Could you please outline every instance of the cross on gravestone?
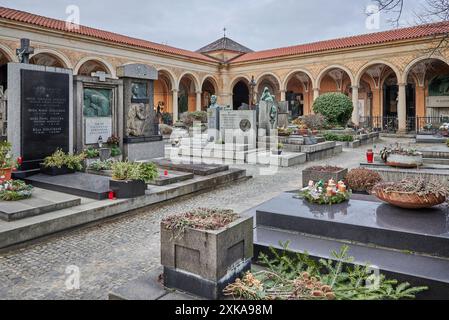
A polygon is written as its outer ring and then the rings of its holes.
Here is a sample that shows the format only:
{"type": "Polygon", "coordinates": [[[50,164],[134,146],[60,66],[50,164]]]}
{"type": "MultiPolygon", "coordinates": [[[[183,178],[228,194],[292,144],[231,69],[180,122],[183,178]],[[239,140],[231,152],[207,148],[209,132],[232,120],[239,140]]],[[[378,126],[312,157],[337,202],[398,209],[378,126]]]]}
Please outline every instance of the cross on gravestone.
{"type": "Polygon", "coordinates": [[[30,47],[30,41],[31,40],[23,38],[25,39],[21,39],[21,47],[17,49],[16,50],[16,54],[20,63],[23,63],[28,64],[29,62],[30,55],[34,53],[34,48],[32,47],[30,47]]]}
{"type": "Polygon", "coordinates": [[[108,79],[112,79],[113,78],[112,75],[106,73],[102,71],[98,71],[90,74],[92,75],[90,76],[94,77],[98,77],[99,79],[99,81],[104,82],[108,79]]]}

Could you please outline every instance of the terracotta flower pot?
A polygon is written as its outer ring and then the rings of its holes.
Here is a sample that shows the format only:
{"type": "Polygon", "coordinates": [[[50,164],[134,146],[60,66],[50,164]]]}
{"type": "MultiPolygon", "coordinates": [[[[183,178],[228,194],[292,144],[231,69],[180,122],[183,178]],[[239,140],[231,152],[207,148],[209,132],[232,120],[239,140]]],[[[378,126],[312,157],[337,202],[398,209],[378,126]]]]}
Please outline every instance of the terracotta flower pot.
{"type": "Polygon", "coordinates": [[[387,185],[379,185],[373,189],[373,193],[377,198],[394,206],[406,209],[419,209],[430,208],[442,204],[446,201],[446,197],[439,195],[431,194],[424,196],[420,196],[415,194],[396,192],[385,192],[383,188],[387,185]]]}
{"type": "Polygon", "coordinates": [[[12,176],[12,168],[6,168],[4,169],[0,169],[0,182],[7,181],[11,180],[12,176]]]}

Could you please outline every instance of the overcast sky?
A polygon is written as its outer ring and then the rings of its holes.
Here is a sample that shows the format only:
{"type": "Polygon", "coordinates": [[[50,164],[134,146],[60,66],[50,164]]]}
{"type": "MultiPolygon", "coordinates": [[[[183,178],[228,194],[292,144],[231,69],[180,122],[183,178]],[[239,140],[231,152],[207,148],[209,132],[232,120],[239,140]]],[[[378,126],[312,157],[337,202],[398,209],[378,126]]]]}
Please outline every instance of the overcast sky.
{"type": "MultiPolygon", "coordinates": [[[[365,27],[367,17],[365,13],[367,5],[371,4],[371,0],[94,0],[0,0],[1,5],[59,19],[67,19],[66,9],[67,5],[77,5],[80,9],[80,24],[102,29],[190,50],[196,50],[222,36],[224,26],[228,29],[227,33],[229,37],[254,50],[261,50],[372,32],[365,27]]],[[[414,14],[423,0],[405,0],[409,3],[404,16],[403,26],[413,24],[416,20],[414,14]]],[[[392,28],[385,15],[381,15],[380,31],[392,28]]]]}

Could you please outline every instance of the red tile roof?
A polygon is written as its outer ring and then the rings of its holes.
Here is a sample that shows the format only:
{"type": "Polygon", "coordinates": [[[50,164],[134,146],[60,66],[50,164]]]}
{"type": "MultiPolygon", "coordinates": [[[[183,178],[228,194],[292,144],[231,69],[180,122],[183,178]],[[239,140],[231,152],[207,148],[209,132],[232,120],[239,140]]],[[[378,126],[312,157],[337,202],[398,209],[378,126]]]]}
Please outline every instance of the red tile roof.
{"type": "MultiPolygon", "coordinates": [[[[247,53],[232,60],[232,63],[255,61],[290,56],[322,52],[326,51],[372,45],[380,44],[404,40],[408,40],[441,35],[449,32],[449,20],[444,22],[399,29],[376,33],[355,36],[300,45],[282,48],[247,53]]],[[[158,52],[186,57],[211,62],[217,62],[216,60],[199,53],[173,47],[97,29],[82,26],[78,29],[68,29],[65,21],[45,17],[4,7],[0,7],[0,19],[6,19],[37,26],[81,35],[99,39],[119,44],[133,46],[158,52]]]]}
{"type": "Polygon", "coordinates": [[[357,47],[362,46],[381,44],[396,41],[415,39],[440,35],[449,33],[449,21],[442,22],[418,26],[392,30],[388,31],[349,37],[300,45],[249,53],[240,56],[231,62],[232,63],[253,61],[304,54],[316,53],[325,51],[357,47]]]}
{"type": "Polygon", "coordinates": [[[65,21],[45,17],[25,12],[3,7],[0,7],[0,19],[6,19],[28,24],[60,31],[73,33],[124,45],[128,45],[151,50],[163,53],[176,55],[211,62],[215,62],[217,61],[199,53],[177,48],[148,41],[134,38],[110,32],[83,26],[77,29],[68,29],[65,21]]]}

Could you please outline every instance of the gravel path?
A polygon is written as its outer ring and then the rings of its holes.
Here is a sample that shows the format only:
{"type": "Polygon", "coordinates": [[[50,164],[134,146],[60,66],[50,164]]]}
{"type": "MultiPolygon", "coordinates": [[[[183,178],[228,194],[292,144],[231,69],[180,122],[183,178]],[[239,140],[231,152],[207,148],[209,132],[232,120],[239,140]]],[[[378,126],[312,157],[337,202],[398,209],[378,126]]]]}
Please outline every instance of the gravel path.
{"type": "MultiPolygon", "coordinates": [[[[108,292],[147,273],[159,265],[159,223],[164,217],[198,207],[230,208],[238,212],[243,212],[284,192],[299,188],[301,179],[301,170],[308,165],[329,164],[355,168],[364,158],[367,147],[353,150],[347,150],[335,158],[290,168],[281,168],[276,175],[268,176],[258,175],[260,167],[243,165],[237,167],[247,169],[248,174],[253,175],[253,179],[224,187],[188,198],[170,202],[140,213],[125,216],[93,226],[64,233],[48,239],[0,254],[0,299],[107,299],[108,292]],[[67,266],[77,266],[80,271],[80,290],[66,290],[67,266]]],[[[382,144],[398,140],[386,139],[378,143],[378,150],[382,144]]]]}

